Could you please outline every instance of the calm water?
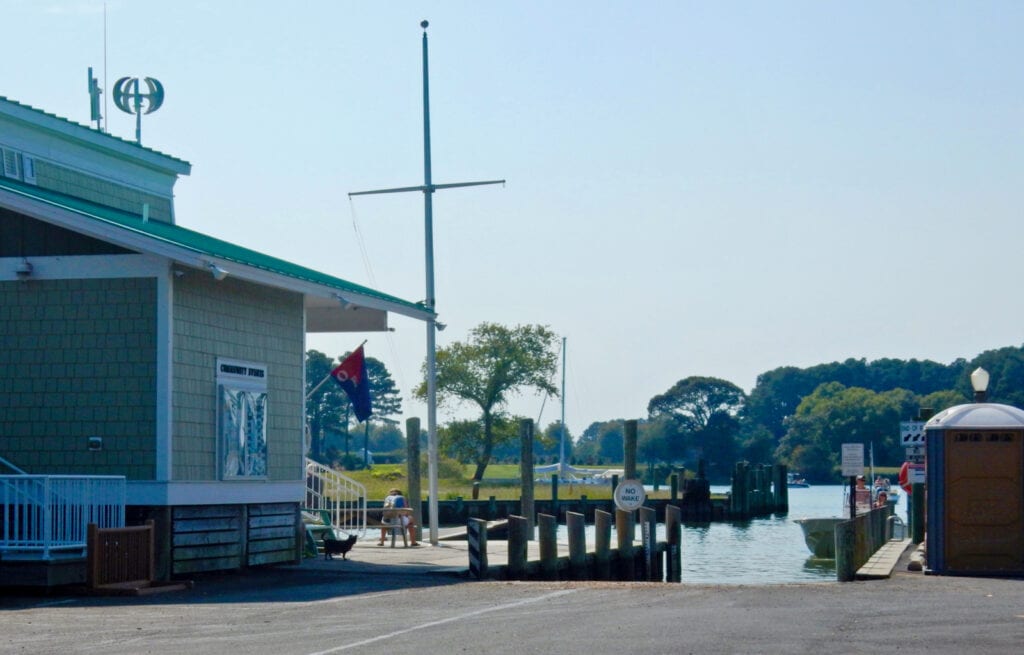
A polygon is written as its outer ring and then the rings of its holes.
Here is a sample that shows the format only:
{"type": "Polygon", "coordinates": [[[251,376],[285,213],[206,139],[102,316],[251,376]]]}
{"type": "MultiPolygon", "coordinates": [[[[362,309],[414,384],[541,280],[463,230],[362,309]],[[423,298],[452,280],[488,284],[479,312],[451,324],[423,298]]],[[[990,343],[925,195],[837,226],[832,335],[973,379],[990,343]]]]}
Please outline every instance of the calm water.
{"type": "MultiPolygon", "coordinates": [[[[778,584],[804,582],[835,581],[835,561],[812,559],[805,544],[801,528],[792,521],[797,518],[839,515],[843,500],[842,485],[789,489],[790,513],[742,522],[717,522],[698,526],[684,525],[682,533],[682,583],[721,584],[778,584]]],[[[902,494],[896,511],[905,518],[905,498],[902,494]]],[[[588,526],[588,549],[593,547],[593,527],[588,526]]],[[[567,533],[562,525],[558,539],[568,541],[567,533]]],[[[724,493],[729,487],[712,487],[712,493],[724,493]]],[[[664,540],[664,536],[659,525],[658,540],[664,540]]]]}

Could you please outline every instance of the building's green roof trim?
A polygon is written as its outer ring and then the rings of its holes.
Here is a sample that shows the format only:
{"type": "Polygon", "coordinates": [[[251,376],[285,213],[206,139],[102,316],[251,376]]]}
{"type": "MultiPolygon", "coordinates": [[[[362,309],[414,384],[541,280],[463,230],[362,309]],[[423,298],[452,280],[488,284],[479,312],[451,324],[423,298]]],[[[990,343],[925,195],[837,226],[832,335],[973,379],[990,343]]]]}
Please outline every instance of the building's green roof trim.
{"type": "Polygon", "coordinates": [[[425,305],[408,301],[335,277],[176,225],[152,220],[143,222],[139,216],[26,184],[0,176],[0,188],[78,214],[84,218],[145,236],[159,242],[188,250],[196,254],[228,261],[299,280],[323,286],[335,291],[356,293],[403,306],[419,314],[430,314],[425,305]]]}
{"type": "Polygon", "coordinates": [[[0,101],[6,102],[12,105],[64,123],[68,125],[88,131],[89,133],[114,140],[135,148],[175,161],[190,167],[192,165],[187,161],[176,157],[142,145],[136,142],[125,139],[109,133],[96,130],[91,127],[45,111],[37,108],[0,95],[0,101]]]}

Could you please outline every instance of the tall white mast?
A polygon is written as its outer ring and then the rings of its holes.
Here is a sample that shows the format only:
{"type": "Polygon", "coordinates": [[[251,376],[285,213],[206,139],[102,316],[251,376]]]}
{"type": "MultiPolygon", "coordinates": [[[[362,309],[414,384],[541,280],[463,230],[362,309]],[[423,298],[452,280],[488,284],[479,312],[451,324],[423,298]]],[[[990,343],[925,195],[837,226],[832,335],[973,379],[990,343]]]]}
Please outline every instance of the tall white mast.
{"type": "Polygon", "coordinates": [[[438,542],[438,447],[436,416],[436,332],[438,328],[434,284],[432,194],[439,189],[496,184],[506,182],[501,180],[437,184],[432,184],[429,103],[429,80],[427,27],[429,23],[424,19],[420,25],[423,29],[422,42],[424,150],[424,183],[420,186],[395,188],[349,193],[349,196],[417,191],[424,192],[424,209],[426,298],[423,304],[430,312],[426,322],[426,366],[428,447],[428,470],[430,543],[436,546],[438,542]]]}

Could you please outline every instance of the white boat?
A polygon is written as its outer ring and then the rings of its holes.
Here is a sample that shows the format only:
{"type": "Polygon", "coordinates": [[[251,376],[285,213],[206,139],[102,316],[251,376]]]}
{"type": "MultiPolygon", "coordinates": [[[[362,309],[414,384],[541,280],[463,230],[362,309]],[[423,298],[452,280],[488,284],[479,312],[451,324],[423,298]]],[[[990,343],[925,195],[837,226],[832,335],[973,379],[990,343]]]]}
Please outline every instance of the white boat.
{"type": "Polygon", "coordinates": [[[835,527],[838,522],[849,520],[844,517],[829,517],[825,518],[804,518],[794,520],[802,528],[806,545],[814,557],[829,559],[835,559],[835,527]]]}
{"type": "MultiPolygon", "coordinates": [[[[849,506],[849,490],[844,491],[844,501],[841,515],[837,516],[794,519],[794,522],[801,526],[803,532],[806,545],[814,557],[829,559],[835,559],[835,526],[840,522],[849,520],[850,511],[849,506]]],[[[856,509],[858,515],[871,511],[870,490],[861,488],[863,494],[859,494],[856,509]]]]}

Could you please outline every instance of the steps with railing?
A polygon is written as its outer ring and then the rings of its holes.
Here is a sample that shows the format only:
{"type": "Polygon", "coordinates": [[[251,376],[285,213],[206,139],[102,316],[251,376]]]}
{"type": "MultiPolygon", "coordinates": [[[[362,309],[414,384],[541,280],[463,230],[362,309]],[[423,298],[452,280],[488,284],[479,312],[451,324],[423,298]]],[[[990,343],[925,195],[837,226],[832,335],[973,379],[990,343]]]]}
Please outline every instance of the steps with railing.
{"type": "Polygon", "coordinates": [[[305,510],[313,516],[315,520],[321,520],[325,525],[329,520],[329,527],[350,534],[364,535],[366,531],[366,486],[307,457],[306,462],[306,489],[305,510]]]}

